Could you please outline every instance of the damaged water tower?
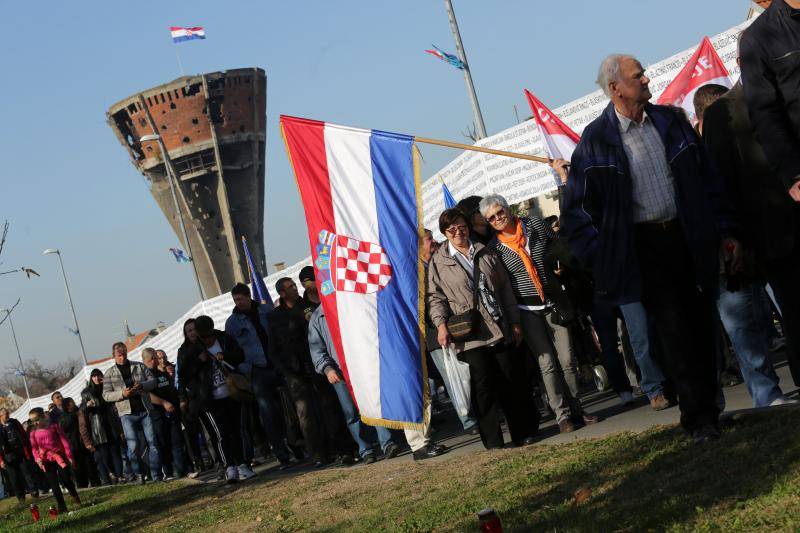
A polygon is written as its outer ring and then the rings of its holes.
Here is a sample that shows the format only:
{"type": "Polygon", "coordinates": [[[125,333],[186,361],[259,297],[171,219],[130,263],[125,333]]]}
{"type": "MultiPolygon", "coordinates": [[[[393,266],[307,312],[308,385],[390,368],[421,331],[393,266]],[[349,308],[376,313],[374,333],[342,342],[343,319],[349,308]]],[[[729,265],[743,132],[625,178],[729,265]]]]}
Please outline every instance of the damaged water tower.
{"type": "Polygon", "coordinates": [[[153,196],[181,242],[183,238],[170,190],[166,164],[170,167],[175,180],[177,199],[183,218],[199,279],[206,299],[226,292],[238,281],[248,282],[246,259],[241,249],[241,237],[245,236],[256,266],[262,274],[266,274],[263,227],[265,184],[266,75],[261,68],[245,68],[184,77],[133,95],[111,106],[107,113],[108,123],[130,155],[133,164],[146,178],[153,196]],[[160,136],[166,151],[166,160],[154,135],[160,136]]]}

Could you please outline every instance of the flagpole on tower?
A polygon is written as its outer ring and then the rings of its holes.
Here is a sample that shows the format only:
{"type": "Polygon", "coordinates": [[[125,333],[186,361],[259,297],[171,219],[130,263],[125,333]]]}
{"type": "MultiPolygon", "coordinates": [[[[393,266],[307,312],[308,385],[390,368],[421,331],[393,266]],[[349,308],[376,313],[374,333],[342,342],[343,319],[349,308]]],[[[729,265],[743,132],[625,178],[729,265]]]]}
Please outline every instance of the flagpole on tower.
{"type": "Polygon", "coordinates": [[[174,45],[176,57],[180,72],[181,77],[185,77],[184,71],[181,60],[179,54],[178,48],[174,45]]]}
{"type": "Polygon", "coordinates": [[[473,110],[478,140],[487,137],[485,126],[472,79],[469,66],[462,42],[456,19],[451,0],[444,0],[447,11],[450,24],[456,46],[457,53],[464,66],[463,70],[468,92],[473,110]]]}

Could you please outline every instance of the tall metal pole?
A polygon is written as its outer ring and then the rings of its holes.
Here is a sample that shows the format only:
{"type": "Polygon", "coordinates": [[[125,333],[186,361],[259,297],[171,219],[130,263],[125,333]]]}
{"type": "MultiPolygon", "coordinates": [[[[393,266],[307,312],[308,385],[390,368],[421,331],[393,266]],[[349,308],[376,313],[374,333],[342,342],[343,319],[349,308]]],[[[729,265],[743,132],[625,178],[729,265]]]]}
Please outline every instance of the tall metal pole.
{"type": "Polygon", "coordinates": [[[164,144],[162,139],[159,135],[157,139],[164,163],[168,182],[169,184],[174,207],[178,218],[180,228],[183,236],[186,249],[190,256],[194,274],[201,302],[205,301],[205,297],[201,283],[200,283],[195,260],[186,230],[181,210],[178,201],[174,182],[175,177],[173,174],[170,161],[164,144]]]}
{"type": "Polygon", "coordinates": [[[20,366],[20,370],[22,374],[23,382],[27,400],[30,400],[30,394],[23,362],[14,329],[10,310],[5,310],[8,316],[8,320],[10,325],[14,342],[18,356],[20,366]]]}
{"type": "Polygon", "coordinates": [[[70,308],[73,318],[76,332],[78,337],[82,352],[83,359],[86,366],[88,366],[88,360],[82,338],[82,334],[79,327],[76,314],[71,296],[60,250],[57,252],[67,295],[70,308]]]}
{"type": "Polygon", "coordinates": [[[485,127],[482,115],[473,83],[469,66],[462,42],[456,19],[451,0],[444,0],[456,46],[457,53],[464,66],[463,70],[468,92],[473,110],[478,138],[481,139],[487,136],[485,127]]]}

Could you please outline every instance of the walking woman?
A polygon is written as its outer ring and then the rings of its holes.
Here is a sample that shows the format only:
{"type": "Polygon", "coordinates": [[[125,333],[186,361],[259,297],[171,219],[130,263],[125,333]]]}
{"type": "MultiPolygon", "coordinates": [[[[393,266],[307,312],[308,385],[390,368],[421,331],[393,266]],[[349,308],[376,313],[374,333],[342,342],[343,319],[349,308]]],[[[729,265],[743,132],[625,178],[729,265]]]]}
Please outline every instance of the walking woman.
{"type": "Polygon", "coordinates": [[[121,424],[114,405],[107,402],[102,398],[103,384],[103,372],[96,368],[91,371],[89,384],[81,393],[81,404],[78,417],[81,440],[86,449],[93,454],[101,481],[105,485],[116,484],[122,476],[122,460],[120,452],[120,436],[123,432],[121,424]]]}
{"type": "Polygon", "coordinates": [[[244,360],[244,354],[234,338],[220,330],[216,330],[212,319],[207,316],[196,317],[194,325],[199,340],[188,347],[178,369],[179,387],[182,402],[186,400],[186,412],[189,419],[200,419],[208,431],[216,437],[219,456],[226,468],[226,479],[229,484],[255,476],[255,474],[243,459],[243,447],[241,435],[241,405],[230,397],[230,392],[225,377],[226,373],[232,371],[244,360]]]}
{"type": "Polygon", "coordinates": [[[480,203],[480,211],[497,234],[486,246],[495,251],[509,276],[525,339],[532,353],[537,356],[545,388],[561,432],[570,432],[575,430],[574,420],[588,425],[598,421],[597,417],[585,413],[577,398],[578,388],[576,365],[570,346],[568,330],[554,321],[555,306],[547,296],[547,280],[543,267],[543,258],[549,241],[555,237],[552,228],[539,217],[515,217],[504,197],[495,194],[485,197],[480,203]]]}
{"type": "Polygon", "coordinates": [[[80,507],[81,502],[69,468],[70,463],[74,464],[73,456],[67,439],[62,429],[57,422],[51,423],[42,408],[36,408],[30,411],[29,416],[33,428],[30,433],[30,439],[32,452],[35,462],[46,476],[56,502],[59,513],[65,513],[67,509],[60,486],[63,484],[67,489],[76,507],[80,507]]]}
{"type": "Polygon", "coordinates": [[[514,349],[507,350],[505,345],[513,343],[519,345],[523,337],[515,298],[506,272],[496,256],[479,243],[470,240],[468,221],[463,212],[456,208],[445,210],[439,217],[439,228],[448,241],[432,256],[428,266],[428,286],[427,295],[430,319],[436,328],[439,345],[453,347],[460,360],[469,364],[471,375],[471,400],[484,446],[488,449],[503,447],[504,441],[501,429],[501,408],[507,422],[512,442],[516,445],[531,444],[538,429],[538,412],[534,407],[524,371],[524,362],[514,349]]]}

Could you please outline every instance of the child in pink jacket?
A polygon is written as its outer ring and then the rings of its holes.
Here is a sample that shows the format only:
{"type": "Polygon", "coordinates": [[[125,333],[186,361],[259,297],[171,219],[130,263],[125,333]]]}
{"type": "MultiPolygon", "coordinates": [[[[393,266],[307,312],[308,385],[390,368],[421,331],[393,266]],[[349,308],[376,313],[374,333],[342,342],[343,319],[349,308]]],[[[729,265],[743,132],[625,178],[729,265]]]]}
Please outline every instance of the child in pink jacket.
{"type": "Polygon", "coordinates": [[[69,463],[73,462],[72,454],[66,437],[61,427],[57,424],[50,424],[42,408],[36,408],[30,411],[29,416],[33,426],[29,436],[34,460],[45,474],[51,487],[53,495],[57,502],[59,512],[66,512],[67,508],[60,487],[59,479],[67,489],[75,504],[80,507],[80,500],[70,472],[69,463]]]}

